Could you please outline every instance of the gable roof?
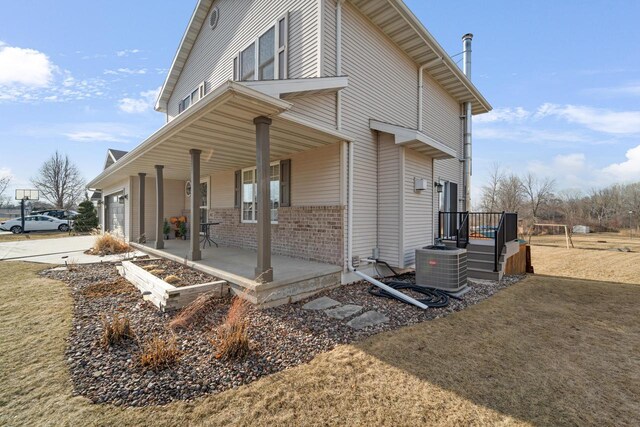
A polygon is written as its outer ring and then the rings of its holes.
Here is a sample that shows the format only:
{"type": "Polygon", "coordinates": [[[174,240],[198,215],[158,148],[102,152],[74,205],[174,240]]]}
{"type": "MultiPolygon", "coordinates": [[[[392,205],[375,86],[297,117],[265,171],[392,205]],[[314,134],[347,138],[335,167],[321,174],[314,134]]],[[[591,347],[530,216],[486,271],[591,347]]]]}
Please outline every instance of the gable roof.
{"type": "MultiPolygon", "coordinates": [[[[472,102],[473,114],[478,114],[490,111],[492,107],[419,20],[401,0],[348,0],[375,25],[383,31],[393,42],[419,65],[426,65],[425,69],[439,84],[460,102],[472,102]]],[[[166,106],[214,0],[199,0],[180,43],[155,105],[157,111],[166,112],[166,106]]]]}
{"type": "Polygon", "coordinates": [[[118,150],[114,149],[108,149],[104,169],[108,168],[110,166],[121,158],[126,154],[127,154],[127,151],[118,150]]]}
{"type": "Polygon", "coordinates": [[[195,8],[185,32],[182,38],[164,83],[156,101],[155,110],[165,112],[168,101],[181,73],[197,37],[202,25],[206,19],[208,12],[214,0],[199,0],[195,8]]]}

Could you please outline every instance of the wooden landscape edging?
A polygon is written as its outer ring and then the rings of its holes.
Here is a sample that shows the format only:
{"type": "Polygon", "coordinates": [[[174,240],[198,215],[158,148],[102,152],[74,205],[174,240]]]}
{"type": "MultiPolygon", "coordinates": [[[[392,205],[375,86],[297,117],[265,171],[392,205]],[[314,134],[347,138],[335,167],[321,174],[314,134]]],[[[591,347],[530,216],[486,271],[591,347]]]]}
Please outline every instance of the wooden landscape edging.
{"type": "Polygon", "coordinates": [[[141,291],[146,299],[150,301],[161,310],[165,311],[179,309],[189,304],[199,296],[208,292],[221,296],[230,290],[227,281],[221,280],[200,284],[178,287],[172,285],[157,277],[130,261],[123,261],[121,273],[123,277],[129,281],[141,291]]]}

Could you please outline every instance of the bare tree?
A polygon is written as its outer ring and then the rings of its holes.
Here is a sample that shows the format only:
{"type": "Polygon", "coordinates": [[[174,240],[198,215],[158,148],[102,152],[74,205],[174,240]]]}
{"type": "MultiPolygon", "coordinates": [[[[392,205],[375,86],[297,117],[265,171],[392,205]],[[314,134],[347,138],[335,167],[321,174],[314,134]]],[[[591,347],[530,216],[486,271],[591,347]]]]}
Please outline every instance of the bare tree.
{"type": "Polygon", "coordinates": [[[43,198],[53,204],[55,208],[62,209],[73,207],[84,191],[84,181],[77,166],[70,161],[68,155],[63,155],[56,151],[53,156],[43,164],[39,170],[37,178],[32,178],[31,182],[40,192],[43,198]]]}
{"type": "Polygon", "coordinates": [[[499,199],[500,187],[504,177],[504,173],[499,163],[494,163],[491,168],[489,176],[489,181],[482,188],[480,207],[483,211],[490,212],[496,212],[499,208],[499,199]]]}
{"type": "Polygon", "coordinates": [[[503,177],[500,181],[498,192],[498,208],[503,211],[510,212],[520,212],[523,202],[523,197],[522,184],[520,178],[514,174],[510,174],[503,177]]]}
{"type": "Polygon", "coordinates": [[[555,183],[554,179],[548,178],[539,179],[533,174],[529,172],[524,177],[521,182],[522,190],[527,201],[529,217],[529,242],[533,231],[533,225],[537,222],[541,208],[548,204],[552,200],[555,183]]]}
{"type": "Polygon", "coordinates": [[[0,177],[0,207],[4,206],[5,202],[8,202],[8,199],[4,194],[10,183],[12,178],[11,175],[5,175],[7,176],[0,177]]]}
{"type": "Polygon", "coordinates": [[[555,185],[555,181],[553,179],[549,178],[538,179],[534,174],[528,173],[522,180],[523,192],[528,203],[531,215],[535,219],[537,218],[541,208],[552,199],[555,185]]]}

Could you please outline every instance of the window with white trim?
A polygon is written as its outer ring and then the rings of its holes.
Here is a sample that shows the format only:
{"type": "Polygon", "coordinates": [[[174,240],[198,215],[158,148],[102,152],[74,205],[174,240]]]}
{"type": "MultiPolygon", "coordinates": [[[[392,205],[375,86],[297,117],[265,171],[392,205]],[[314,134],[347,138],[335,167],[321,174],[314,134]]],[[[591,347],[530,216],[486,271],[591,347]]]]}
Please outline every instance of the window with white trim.
{"type": "Polygon", "coordinates": [[[250,42],[245,48],[240,51],[233,61],[233,77],[236,81],[287,79],[287,17],[285,15],[273,23],[255,39],[250,42]]]}
{"type": "MultiPolygon", "coordinates": [[[[242,169],[241,174],[242,185],[241,186],[242,214],[241,218],[243,223],[252,223],[257,222],[256,214],[257,208],[257,171],[256,167],[242,169]]],[[[280,162],[275,162],[270,164],[270,200],[271,222],[276,224],[278,220],[278,209],[280,205],[280,162]]]]}
{"type": "Polygon", "coordinates": [[[181,113],[197,102],[201,99],[206,95],[206,82],[203,82],[187,96],[180,101],[178,107],[178,113],[181,113]]]}

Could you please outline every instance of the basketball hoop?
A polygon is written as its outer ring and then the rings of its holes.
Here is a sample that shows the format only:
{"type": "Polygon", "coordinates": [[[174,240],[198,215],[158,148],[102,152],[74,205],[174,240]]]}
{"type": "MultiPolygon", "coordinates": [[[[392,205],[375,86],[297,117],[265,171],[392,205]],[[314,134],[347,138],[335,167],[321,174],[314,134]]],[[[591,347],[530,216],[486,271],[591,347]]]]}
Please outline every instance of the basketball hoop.
{"type": "Polygon", "coordinates": [[[15,200],[27,201],[30,200],[39,200],[39,190],[33,189],[16,189],[15,192],[15,200]]]}
{"type": "Polygon", "coordinates": [[[21,233],[25,233],[25,202],[32,200],[39,200],[39,191],[35,189],[16,189],[15,194],[15,199],[20,200],[21,210],[21,233]]]}

